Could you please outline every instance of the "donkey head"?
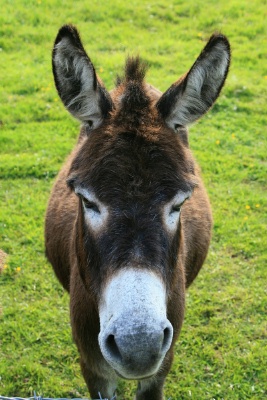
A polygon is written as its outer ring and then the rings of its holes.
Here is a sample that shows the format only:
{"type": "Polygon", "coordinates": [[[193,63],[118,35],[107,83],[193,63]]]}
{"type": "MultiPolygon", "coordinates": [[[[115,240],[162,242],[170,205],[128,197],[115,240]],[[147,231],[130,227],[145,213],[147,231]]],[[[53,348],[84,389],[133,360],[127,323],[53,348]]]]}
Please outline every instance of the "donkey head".
{"type": "Polygon", "coordinates": [[[230,51],[227,39],[221,35],[213,35],[189,72],[162,95],[144,82],[145,68],[138,58],[127,59],[124,78],[118,80],[116,88],[109,94],[95,72],[94,66],[84,49],[77,31],[73,26],[63,26],[57,35],[53,52],[53,69],[56,86],[63,103],[70,113],[82,122],[81,134],[75,156],[69,172],[68,185],[77,195],[76,249],[79,272],[90,297],[95,299],[99,312],[100,324],[99,343],[102,354],[108,363],[122,376],[129,379],[139,379],[151,376],[157,372],[181,327],[183,318],[185,290],[184,241],[181,218],[183,204],[192,194],[198,183],[194,162],[188,147],[186,126],[201,117],[214,103],[224,83],[228,71],[230,51]]]}

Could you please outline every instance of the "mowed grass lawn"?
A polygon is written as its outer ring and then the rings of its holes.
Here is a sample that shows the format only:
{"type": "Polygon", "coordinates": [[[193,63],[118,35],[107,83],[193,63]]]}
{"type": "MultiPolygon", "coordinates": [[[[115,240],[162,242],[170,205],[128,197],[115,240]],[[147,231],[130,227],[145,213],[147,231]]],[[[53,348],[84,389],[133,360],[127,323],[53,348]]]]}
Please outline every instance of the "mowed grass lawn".
{"type": "MultiPolygon", "coordinates": [[[[201,167],[213,207],[214,223],[213,238],[208,258],[198,278],[188,292],[186,316],[180,338],[177,343],[175,361],[166,383],[165,396],[172,399],[239,399],[264,399],[267,394],[267,340],[266,336],[267,284],[266,252],[267,148],[266,144],[267,108],[267,4],[266,0],[201,1],[193,0],[168,2],[161,0],[124,2],[33,0],[0,0],[0,249],[9,255],[0,276],[0,395],[30,397],[34,391],[45,397],[88,397],[88,393],[80,372],[77,350],[72,342],[69,322],[68,297],[59,284],[44,256],[43,226],[45,209],[54,177],[74,144],[80,124],[71,118],[60,103],[53,84],[51,69],[51,48],[59,26],[70,22],[78,26],[86,48],[106,86],[111,89],[117,73],[121,72],[126,54],[139,54],[150,64],[148,81],[164,91],[182,74],[188,70],[212,33],[218,29],[228,36],[232,46],[232,64],[225,88],[212,112],[191,128],[190,144],[201,167]]],[[[132,399],[135,383],[123,382],[120,386],[121,399],[132,399]]]]}

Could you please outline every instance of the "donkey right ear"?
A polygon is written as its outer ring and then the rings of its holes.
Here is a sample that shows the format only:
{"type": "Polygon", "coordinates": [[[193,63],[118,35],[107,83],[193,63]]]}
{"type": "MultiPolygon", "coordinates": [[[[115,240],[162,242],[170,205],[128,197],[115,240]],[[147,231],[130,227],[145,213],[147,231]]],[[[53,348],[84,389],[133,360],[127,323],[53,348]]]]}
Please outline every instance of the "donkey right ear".
{"type": "Polygon", "coordinates": [[[227,38],[223,35],[217,33],[211,36],[209,41],[187,74],[169,88],[158,101],[157,106],[159,112],[168,126],[175,130],[181,126],[186,126],[194,122],[207,112],[216,100],[224,84],[228,72],[230,61],[230,45],[227,38]]]}
{"type": "Polygon", "coordinates": [[[108,115],[113,107],[111,97],[103,85],[98,79],[93,65],[90,59],[84,49],[77,29],[71,25],[65,25],[59,31],[55,41],[52,56],[52,64],[55,83],[57,90],[62,101],[65,106],[72,115],[81,121],[89,124],[92,129],[97,128],[108,115]]]}

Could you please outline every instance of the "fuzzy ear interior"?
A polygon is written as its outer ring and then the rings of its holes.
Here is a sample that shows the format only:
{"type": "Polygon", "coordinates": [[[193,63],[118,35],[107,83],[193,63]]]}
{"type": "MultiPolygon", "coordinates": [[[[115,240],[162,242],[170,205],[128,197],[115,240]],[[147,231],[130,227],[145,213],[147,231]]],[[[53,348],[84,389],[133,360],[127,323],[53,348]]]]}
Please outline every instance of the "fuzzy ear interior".
{"type": "Polygon", "coordinates": [[[52,64],[55,83],[57,90],[62,101],[65,106],[72,115],[81,121],[88,122],[91,127],[95,128],[100,125],[104,118],[106,118],[113,106],[111,98],[109,94],[97,77],[94,67],[90,59],[84,49],[77,29],[71,25],[65,25],[59,31],[55,41],[52,56],[52,64]]]}
{"type": "Polygon", "coordinates": [[[185,76],[175,83],[162,95],[157,104],[159,112],[165,120],[168,126],[176,130],[177,127],[189,125],[198,119],[209,110],[216,100],[223,86],[228,73],[230,61],[230,45],[227,38],[223,35],[219,34],[213,34],[209,41],[189,71],[185,76]]]}

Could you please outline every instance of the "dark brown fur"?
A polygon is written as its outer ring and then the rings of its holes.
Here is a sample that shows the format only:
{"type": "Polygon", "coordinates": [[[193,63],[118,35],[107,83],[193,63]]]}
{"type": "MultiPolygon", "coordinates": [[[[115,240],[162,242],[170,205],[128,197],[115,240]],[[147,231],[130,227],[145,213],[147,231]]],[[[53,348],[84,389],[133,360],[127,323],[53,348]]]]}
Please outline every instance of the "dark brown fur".
{"type": "Polygon", "coordinates": [[[209,201],[201,179],[200,173],[188,146],[188,134],[185,127],[180,127],[176,133],[166,125],[163,116],[167,106],[161,102],[156,106],[161,96],[160,92],[144,82],[145,68],[138,58],[128,60],[126,64],[125,76],[118,80],[118,85],[110,94],[112,102],[108,116],[98,128],[89,132],[85,123],[76,146],[59,174],[52,191],[47,211],[45,228],[46,254],[53,267],[60,282],[70,294],[71,320],[73,335],[81,356],[81,368],[92,398],[98,397],[99,387],[105,387],[105,379],[101,370],[103,358],[98,345],[99,324],[98,305],[102,287],[114,271],[130,263],[139,267],[154,269],[164,278],[168,292],[168,317],[174,329],[174,336],[171,348],[168,352],[161,368],[147,392],[137,391],[137,400],[161,400],[163,383],[172,363],[174,345],[182,325],[184,314],[185,290],[195,279],[206,257],[211,237],[212,219],[209,201]],[[113,220],[108,224],[106,233],[101,231],[97,238],[85,227],[81,200],[75,195],[73,188],[77,184],[92,187],[100,200],[111,207],[113,220]],[[193,196],[182,206],[179,228],[173,237],[165,231],[159,216],[161,205],[169,201],[178,190],[193,190],[193,196]],[[134,254],[134,246],[139,246],[143,260],[136,259],[134,254]],[[159,111],[160,106],[164,110],[163,114],[159,111]]]}

